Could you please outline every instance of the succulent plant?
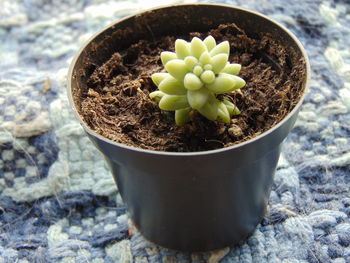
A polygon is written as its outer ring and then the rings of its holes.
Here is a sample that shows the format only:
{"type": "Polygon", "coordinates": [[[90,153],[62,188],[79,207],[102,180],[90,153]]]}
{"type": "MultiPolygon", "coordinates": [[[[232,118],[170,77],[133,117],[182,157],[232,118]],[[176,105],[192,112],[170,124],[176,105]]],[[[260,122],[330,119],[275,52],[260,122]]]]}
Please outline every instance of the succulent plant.
{"type": "Polygon", "coordinates": [[[175,52],[165,51],[161,53],[161,60],[167,73],[153,73],[152,80],[159,89],[150,93],[150,97],[159,103],[159,109],[166,111],[175,111],[175,120],[177,125],[182,125],[189,121],[189,113],[193,108],[208,119],[222,122],[229,123],[232,116],[240,113],[237,107],[228,99],[219,100],[216,95],[228,93],[234,90],[242,88],[245,84],[244,80],[237,76],[241,68],[241,64],[229,63],[228,59],[230,52],[230,47],[228,41],[224,41],[217,45],[215,40],[211,35],[202,40],[195,36],[190,42],[180,39],[175,40],[175,52]]]}

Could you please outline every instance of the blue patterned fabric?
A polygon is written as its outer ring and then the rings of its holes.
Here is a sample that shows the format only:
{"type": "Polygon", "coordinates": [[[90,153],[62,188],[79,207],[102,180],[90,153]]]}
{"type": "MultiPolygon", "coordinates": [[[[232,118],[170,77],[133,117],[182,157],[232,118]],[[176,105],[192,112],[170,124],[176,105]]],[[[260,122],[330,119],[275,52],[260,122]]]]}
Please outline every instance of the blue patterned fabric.
{"type": "Polygon", "coordinates": [[[345,263],[350,261],[350,99],[350,3],[346,0],[269,0],[208,1],[236,5],[263,13],[285,25],[299,38],[306,48],[311,61],[312,73],[311,86],[295,127],[286,140],[278,166],[266,216],[254,233],[247,241],[239,246],[203,253],[186,254],[158,247],[146,241],[131,225],[109,170],[100,153],[94,148],[69,110],[66,93],[67,69],[72,58],[78,49],[93,33],[119,18],[159,4],[195,1],[153,1],[147,0],[119,1],[89,0],[2,0],[0,4],[0,255],[0,263],[17,262],[89,262],[93,263],[130,262],[144,263],[149,262],[277,262],[289,263],[304,262],[323,262],[345,263]]]}

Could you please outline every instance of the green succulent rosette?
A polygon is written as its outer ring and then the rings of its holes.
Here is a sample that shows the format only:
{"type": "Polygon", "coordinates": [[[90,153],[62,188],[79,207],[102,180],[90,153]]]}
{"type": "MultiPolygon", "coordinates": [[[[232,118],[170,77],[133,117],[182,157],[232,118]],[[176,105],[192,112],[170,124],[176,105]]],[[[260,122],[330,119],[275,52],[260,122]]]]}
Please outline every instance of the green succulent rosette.
{"type": "Polygon", "coordinates": [[[166,111],[175,111],[175,120],[177,125],[182,125],[189,121],[189,114],[192,109],[196,110],[205,117],[210,120],[215,120],[229,124],[232,116],[240,113],[238,109],[232,102],[227,99],[221,100],[217,99],[216,95],[228,93],[234,90],[242,88],[245,84],[244,80],[236,75],[241,71],[241,65],[228,62],[230,47],[228,41],[224,41],[217,45],[215,39],[211,36],[209,36],[203,41],[195,36],[190,43],[181,39],[177,39],[175,43],[175,52],[166,51],[161,53],[161,60],[167,73],[156,73],[152,75],[152,80],[159,89],[150,93],[150,97],[159,103],[159,109],[166,111]]]}

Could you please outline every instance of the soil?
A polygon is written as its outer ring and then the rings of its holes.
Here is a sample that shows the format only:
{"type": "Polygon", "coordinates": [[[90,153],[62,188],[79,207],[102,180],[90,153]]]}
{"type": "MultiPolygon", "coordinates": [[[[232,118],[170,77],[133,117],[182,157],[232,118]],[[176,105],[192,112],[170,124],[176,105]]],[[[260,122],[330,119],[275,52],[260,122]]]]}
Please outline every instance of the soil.
{"type": "Polygon", "coordinates": [[[192,33],[178,37],[168,36],[151,41],[147,40],[141,40],[124,51],[113,55],[105,64],[96,68],[87,81],[88,87],[82,94],[80,111],[85,121],[91,129],[105,137],[120,143],[139,148],[162,151],[179,152],[189,152],[209,150],[230,146],[250,139],[269,129],[278,123],[292,110],[299,100],[303,90],[302,83],[305,78],[305,61],[292,65],[285,48],[277,44],[268,35],[264,35],[257,39],[248,37],[244,31],[232,24],[225,24],[206,33],[192,33]],[[189,41],[195,36],[203,39],[210,33],[219,43],[227,39],[231,46],[230,62],[239,63],[243,66],[239,76],[246,81],[247,85],[240,90],[224,95],[240,108],[241,114],[233,117],[230,125],[208,120],[195,111],[191,112],[191,121],[183,126],[176,126],[174,122],[174,112],[162,112],[154,101],[149,98],[149,93],[157,89],[150,77],[153,73],[164,71],[159,55],[163,51],[174,51],[174,41],[179,37],[189,41]]]}

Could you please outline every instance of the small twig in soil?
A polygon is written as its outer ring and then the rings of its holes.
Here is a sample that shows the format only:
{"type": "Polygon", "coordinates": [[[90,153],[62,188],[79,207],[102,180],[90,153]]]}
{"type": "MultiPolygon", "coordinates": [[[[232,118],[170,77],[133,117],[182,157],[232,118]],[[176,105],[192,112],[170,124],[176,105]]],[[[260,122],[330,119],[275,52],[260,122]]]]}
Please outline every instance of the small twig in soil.
{"type": "Polygon", "coordinates": [[[206,144],[207,143],[211,143],[212,142],[220,144],[224,146],[225,144],[221,141],[213,139],[208,139],[210,140],[205,139],[206,144]]]}

